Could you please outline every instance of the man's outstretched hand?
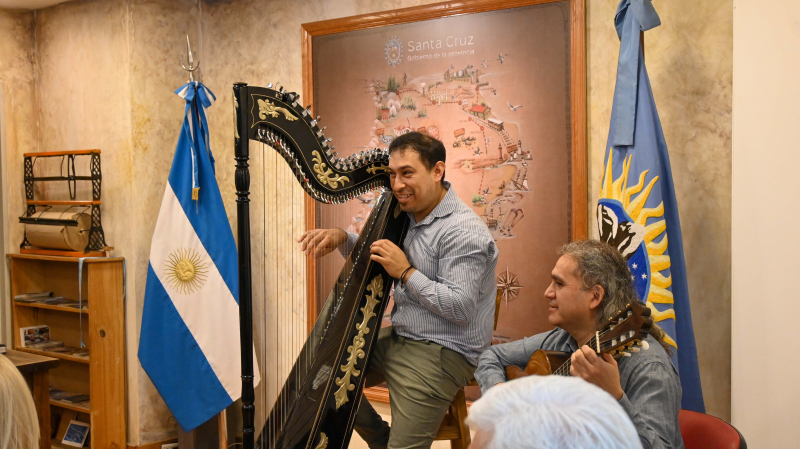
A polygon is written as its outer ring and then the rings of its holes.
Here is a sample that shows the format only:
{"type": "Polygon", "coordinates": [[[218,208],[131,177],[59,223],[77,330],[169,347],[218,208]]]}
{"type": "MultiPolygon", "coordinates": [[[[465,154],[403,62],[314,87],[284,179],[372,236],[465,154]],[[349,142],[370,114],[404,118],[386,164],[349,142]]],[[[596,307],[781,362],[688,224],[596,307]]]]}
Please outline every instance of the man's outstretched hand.
{"type": "Polygon", "coordinates": [[[314,258],[319,258],[331,252],[344,243],[345,243],[348,237],[344,230],[337,228],[331,229],[318,229],[306,231],[298,240],[301,244],[301,250],[307,255],[313,255],[314,258]]]}

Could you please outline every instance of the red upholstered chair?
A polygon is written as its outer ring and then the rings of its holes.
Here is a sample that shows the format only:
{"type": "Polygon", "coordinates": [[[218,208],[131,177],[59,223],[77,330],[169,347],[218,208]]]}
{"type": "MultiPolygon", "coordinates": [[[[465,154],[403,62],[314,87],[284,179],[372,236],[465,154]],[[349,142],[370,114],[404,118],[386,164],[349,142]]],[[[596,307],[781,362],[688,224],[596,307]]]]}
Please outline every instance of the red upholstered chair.
{"type": "Polygon", "coordinates": [[[684,441],[685,449],[746,449],[747,447],[744,437],[739,433],[737,429],[725,421],[710,415],[686,410],[679,410],[679,417],[680,430],[684,441]]]}

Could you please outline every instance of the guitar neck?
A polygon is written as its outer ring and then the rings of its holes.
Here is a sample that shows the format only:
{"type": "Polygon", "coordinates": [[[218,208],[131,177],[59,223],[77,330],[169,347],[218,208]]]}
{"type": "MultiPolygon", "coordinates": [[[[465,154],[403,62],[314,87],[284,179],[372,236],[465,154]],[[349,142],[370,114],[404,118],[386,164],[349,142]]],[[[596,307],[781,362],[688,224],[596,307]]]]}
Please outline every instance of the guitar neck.
{"type": "MultiPolygon", "coordinates": [[[[553,371],[553,375],[567,376],[571,376],[570,372],[571,364],[571,358],[569,358],[555,370],[553,371]]],[[[599,350],[596,336],[594,336],[585,344],[596,351],[599,350]]]]}

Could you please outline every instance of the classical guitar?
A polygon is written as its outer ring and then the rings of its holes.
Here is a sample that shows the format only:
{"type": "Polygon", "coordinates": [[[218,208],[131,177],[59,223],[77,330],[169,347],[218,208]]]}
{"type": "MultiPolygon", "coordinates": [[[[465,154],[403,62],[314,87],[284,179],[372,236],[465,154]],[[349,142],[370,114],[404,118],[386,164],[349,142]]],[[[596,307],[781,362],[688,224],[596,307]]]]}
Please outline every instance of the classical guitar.
{"type": "MultiPolygon", "coordinates": [[[[651,310],[645,305],[638,303],[632,303],[604,324],[586,344],[600,354],[611,354],[617,359],[624,356],[630,356],[632,352],[638,352],[643,349],[647,350],[649,346],[645,339],[652,325],[651,310]]],[[[537,350],[531,357],[524,370],[514,365],[506,367],[506,378],[510,380],[531,375],[548,375],[552,374],[570,376],[571,354],[555,351],[537,350]]]]}

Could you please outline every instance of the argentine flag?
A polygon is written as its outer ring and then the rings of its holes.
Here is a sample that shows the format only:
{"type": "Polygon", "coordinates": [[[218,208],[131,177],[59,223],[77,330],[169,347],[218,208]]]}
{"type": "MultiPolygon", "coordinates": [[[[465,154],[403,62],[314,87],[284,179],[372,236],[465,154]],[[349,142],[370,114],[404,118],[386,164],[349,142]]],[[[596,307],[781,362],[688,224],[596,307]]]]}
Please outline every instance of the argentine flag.
{"type": "MultiPolygon", "coordinates": [[[[142,366],[183,429],[188,432],[213,417],[241,396],[241,368],[239,332],[237,250],[216,180],[214,162],[208,143],[208,128],[204,109],[210,106],[215,98],[212,92],[199,82],[190,82],[175,92],[186,101],[184,121],[151,244],[138,356],[142,366]]],[[[254,384],[261,380],[256,366],[254,384]]]]}

